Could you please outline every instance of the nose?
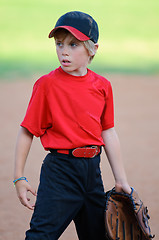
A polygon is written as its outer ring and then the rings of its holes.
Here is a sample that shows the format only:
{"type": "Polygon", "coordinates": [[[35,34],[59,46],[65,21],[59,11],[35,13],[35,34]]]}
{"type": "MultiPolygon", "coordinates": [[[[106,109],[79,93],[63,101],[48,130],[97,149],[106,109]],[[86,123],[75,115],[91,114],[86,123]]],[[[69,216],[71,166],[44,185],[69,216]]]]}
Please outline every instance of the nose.
{"type": "Polygon", "coordinates": [[[68,48],[65,44],[65,46],[63,46],[62,53],[63,56],[68,56],[69,54],[68,48]]]}

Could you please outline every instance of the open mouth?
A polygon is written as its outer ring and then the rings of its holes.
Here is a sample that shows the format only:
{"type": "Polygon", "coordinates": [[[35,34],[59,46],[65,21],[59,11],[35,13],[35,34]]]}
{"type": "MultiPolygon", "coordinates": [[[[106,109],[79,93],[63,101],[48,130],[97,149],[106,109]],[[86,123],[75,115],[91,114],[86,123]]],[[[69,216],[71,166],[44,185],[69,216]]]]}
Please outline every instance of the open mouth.
{"type": "Polygon", "coordinates": [[[62,60],[62,66],[67,67],[69,67],[71,63],[69,60],[62,60]]]}
{"type": "Polygon", "coordinates": [[[68,60],[64,60],[61,62],[66,63],[70,63],[70,61],[68,60]]]}

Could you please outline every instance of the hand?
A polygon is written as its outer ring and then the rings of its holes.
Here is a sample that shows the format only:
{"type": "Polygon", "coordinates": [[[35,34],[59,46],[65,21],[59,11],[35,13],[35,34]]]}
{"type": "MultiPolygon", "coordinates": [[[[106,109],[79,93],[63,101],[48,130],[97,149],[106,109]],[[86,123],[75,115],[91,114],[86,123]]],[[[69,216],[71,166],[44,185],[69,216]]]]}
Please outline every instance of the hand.
{"type": "Polygon", "coordinates": [[[117,183],[116,181],[115,186],[116,193],[117,192],[124,192],[128,194],[132,193],[131,192],[131,188],[127,182],[121,183],[117,183]]]}
{"type": "Polygon", "coordinates": [[[19,181],[15,184],[18,197],[21,203],[26,207],[31,210],[33,210],[35,206],[35,205],[36,204],[32,205],[29,203],[30,199],[30,198],[27,197],[27,193],[28,191],[32,193],[35,196],[37,196],[36,191],[34,191],[34,190],[30,185],[28,182],[22,180],[20,181],[19,181]]]}

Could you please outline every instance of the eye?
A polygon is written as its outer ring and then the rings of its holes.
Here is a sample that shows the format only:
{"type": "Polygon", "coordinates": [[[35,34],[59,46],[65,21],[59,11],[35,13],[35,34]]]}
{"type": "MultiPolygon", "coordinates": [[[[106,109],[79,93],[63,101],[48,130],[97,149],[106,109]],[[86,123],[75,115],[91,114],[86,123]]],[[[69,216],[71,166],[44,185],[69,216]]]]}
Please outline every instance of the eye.
{"type": "Polygon", "coordinates": [[[60,47],[62,46],[62,42],[58,42],[60,41],[56,42],[56,45],[60,47]]]}
{"type": "Polygon", "coordinates": [[[78,44],[74,42],[70,43],[71,47],[76,47],[78,44]]]}

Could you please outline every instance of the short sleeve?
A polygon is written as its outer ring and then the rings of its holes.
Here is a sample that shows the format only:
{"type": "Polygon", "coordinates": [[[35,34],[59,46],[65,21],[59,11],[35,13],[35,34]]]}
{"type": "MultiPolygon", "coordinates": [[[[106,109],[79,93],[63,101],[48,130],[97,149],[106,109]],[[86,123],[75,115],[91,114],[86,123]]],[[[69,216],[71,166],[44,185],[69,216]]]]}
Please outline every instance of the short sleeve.
{"type": "Polygon", "coordinates": [[[104,109],[102,114],[101,119],[102,130],[106,130],[110,128],[114,127],[114,107],[113,96],[112,87],[109,81],[108,84],[108,85],[105,98],[105,104],[104,109]]]}
{"type": "Polygon", "coordinates": [[[22,123],[21,122],[21,126],[27,128],[29,132],[30,132],[37,137],[38,137],[42,136],[45,132],[48,127],[49,129],[52,125],[51,120],[51,114],[49,109],[49,105],[47,99],[46,92],[43,84],[40,84],[40,81],[37,81],[34,86],[33,89],[32,95],[27,109],[26,114],[22,123]]]}

